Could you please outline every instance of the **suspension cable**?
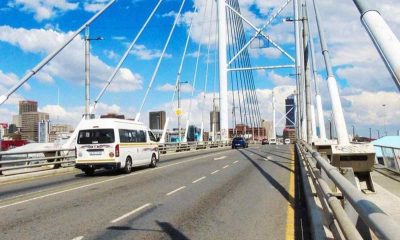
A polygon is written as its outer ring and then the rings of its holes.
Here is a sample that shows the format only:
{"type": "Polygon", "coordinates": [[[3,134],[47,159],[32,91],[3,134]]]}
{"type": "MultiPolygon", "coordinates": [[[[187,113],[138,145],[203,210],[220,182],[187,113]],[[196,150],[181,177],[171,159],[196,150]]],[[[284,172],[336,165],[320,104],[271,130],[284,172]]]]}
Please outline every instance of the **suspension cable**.
{"type": "Polygon", "coordinates": [[[154,70],[152,77],[145,94],[138,112],[135,118],[135,121],[139,121],[140,115],[148,96],[149,92],[151,89],[158,72],[160,66],[165,54],[166,50],[168,46],[173,33],[176,26],[180,17],[183,7],[186,1],[187,0],[183,0],[181,4],[180,8],[176,16],[172,27],[170,31],[169,35],[165,44],[162,52],[160,58],[159,58],[155,69],[154,70]]]}

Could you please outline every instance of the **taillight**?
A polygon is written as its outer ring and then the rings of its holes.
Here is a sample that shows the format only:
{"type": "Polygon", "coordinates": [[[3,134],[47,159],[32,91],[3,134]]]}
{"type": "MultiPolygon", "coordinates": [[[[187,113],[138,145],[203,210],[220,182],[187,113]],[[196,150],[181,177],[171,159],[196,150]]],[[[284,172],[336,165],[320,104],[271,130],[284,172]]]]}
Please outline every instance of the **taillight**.
{"type": "Polygon", "coordinates": [[[118,143],[115,147],[115,157],[119,157],[120,153],[119,145],[118,143]]]}

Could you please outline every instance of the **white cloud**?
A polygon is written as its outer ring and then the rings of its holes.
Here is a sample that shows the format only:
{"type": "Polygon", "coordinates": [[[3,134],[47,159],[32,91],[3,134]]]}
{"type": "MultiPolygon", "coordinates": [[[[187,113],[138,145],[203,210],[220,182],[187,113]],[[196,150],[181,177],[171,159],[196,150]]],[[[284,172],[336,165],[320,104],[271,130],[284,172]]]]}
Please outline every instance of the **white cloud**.
{"type": "Polygon", "coordinates": [[[88,12],[97,12],[105,7],[109,0],[91,0],[84,3],[84,10],[88,12]]]}
{"type": "Polygon", "coordinates": [[[272,81],[276,86],[287,85],[294,86],[296,83],[295,79],[289,76],[283,76],[276,73],[274,73],[276,72],[272,70],[268,72],[267,77],[268,75],[268,80],[272,80],[272,81]]]}
{"type": "MultiPolygon", "coordinates": [[[[147,49],[145,45],[135,45],[131,51],[130,53],[142,60],[151,60],[156,59],[160,57],[162,52],[160,50],[156,49],[147,49]]],[[[164,58],[171,58],[172,56],[171,54],[165,53],[164,56],[164,58]]]]}
{"type": "MultiPolygon", "coordinates": [[[[65,33],[57,32],[53,30],[35,29],[13,28],[9,26],[0,26],[0,41],[6,42],[12,45],[17,46],[26,52],[46,55],[53,51],[66,41],[72,34],[72,32],[65,33]]],[[[84,59],[82,56],[84,52],[84,42],[81,38],[77,37],[57,56],[47,65],[40,71],[36,78],[43,82],[51,83],[57,78],[61,78],[68,81],[83,84],[85,79],[84,72],[84,59]]],[[[121,67],[120,72],[114,82],[110,87],[110,91],[131,91],[141,89],[143,80],[141,75],[134,73],[129,69],[121,67]]],[[[107,79],[111,74],[113,68],[105,63],[97,56],[91,55],[91,80],[94,85],[99,87],[103,87],[107,79]]]]}
{"type": "Polygon", "coordinates": [[[112,50],[104,50],[103,52],[107,57],[108,58],[112,60],[117,60],[121,57],[114,51],[112,50]]]}
{"type": "MultiPolygon", "coordinates": [[[[165,84],[157,87],[157,91],[170,92],[175,90],[175,85],[167,83],[165,84]]],[[[192,92],[193,88],[192,85],[188,84],[181,84],[180,88],[181,92],[192,92]]]]}
{"type": "Polygon", "coordinates": [[[170,12],[162,14],[161,17],[165,18],[166,17],[176,17],[177,13],[174,11],[170,11],[170,12]]]}
{"type": "Polygon", "coordinates": [[[72,3],[67,0],[34,0],[36,1],[30,0],[12,0],[8,2],[8,6],[13,7],[17,7],[25,12],[33,13],[36,20],[39,21],[50,19],[56,15],[64,12],[77,9],[80,3],[72,3]]]}

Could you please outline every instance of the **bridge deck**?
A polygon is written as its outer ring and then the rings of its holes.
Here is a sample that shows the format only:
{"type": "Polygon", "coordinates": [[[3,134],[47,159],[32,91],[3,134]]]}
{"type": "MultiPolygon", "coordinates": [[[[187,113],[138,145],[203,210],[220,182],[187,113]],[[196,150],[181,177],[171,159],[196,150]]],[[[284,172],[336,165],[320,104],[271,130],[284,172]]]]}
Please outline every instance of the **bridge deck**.
{"type": "Polygon", "coordinates": [[[306,215],[301,211],[302,207],[297,198],[301,197],[296,186],[293,146],[259,146],[238,150],[226,150],[194,156],[188,153],[165,157],[156,169],[138,169],[130,175],[121,175],[111,172],[100,172],[93,177],[86,177],[79,172],[65,173],[61,175],[12,184],[0,185],[0,239],[71,239],[82,236],[86,239],[154,239],[166,238],[181,239],[294,239],[306,234],[301,230],[306,224],[306,215]]]}

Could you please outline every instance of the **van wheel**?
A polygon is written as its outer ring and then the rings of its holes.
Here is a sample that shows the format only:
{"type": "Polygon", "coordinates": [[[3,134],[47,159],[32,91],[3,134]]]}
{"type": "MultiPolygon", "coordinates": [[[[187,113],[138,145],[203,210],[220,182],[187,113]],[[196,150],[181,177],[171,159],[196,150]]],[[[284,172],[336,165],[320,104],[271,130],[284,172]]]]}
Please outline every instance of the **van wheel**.
{"type": "Polygon", "coordinates": [[[154,168],[157,166],[157,161],[156,156],[157,155],[153,154],[151,159],[151,163],[150,163],[149,167],[154,168]]]}
{"type": "Polygon", "coordinates": [[[93,168],[88,168],[84,170],[83,170],[86,175],[89,176],[93,176],[95,171],[95,169],[93,168]]]}
{"type": "Polygon", "coordinates": [[[123,169],[123,173],[128,174],[132,172],[132,160],[129,156],[126,160],[126,161],[125,165],[123,169]]]}

